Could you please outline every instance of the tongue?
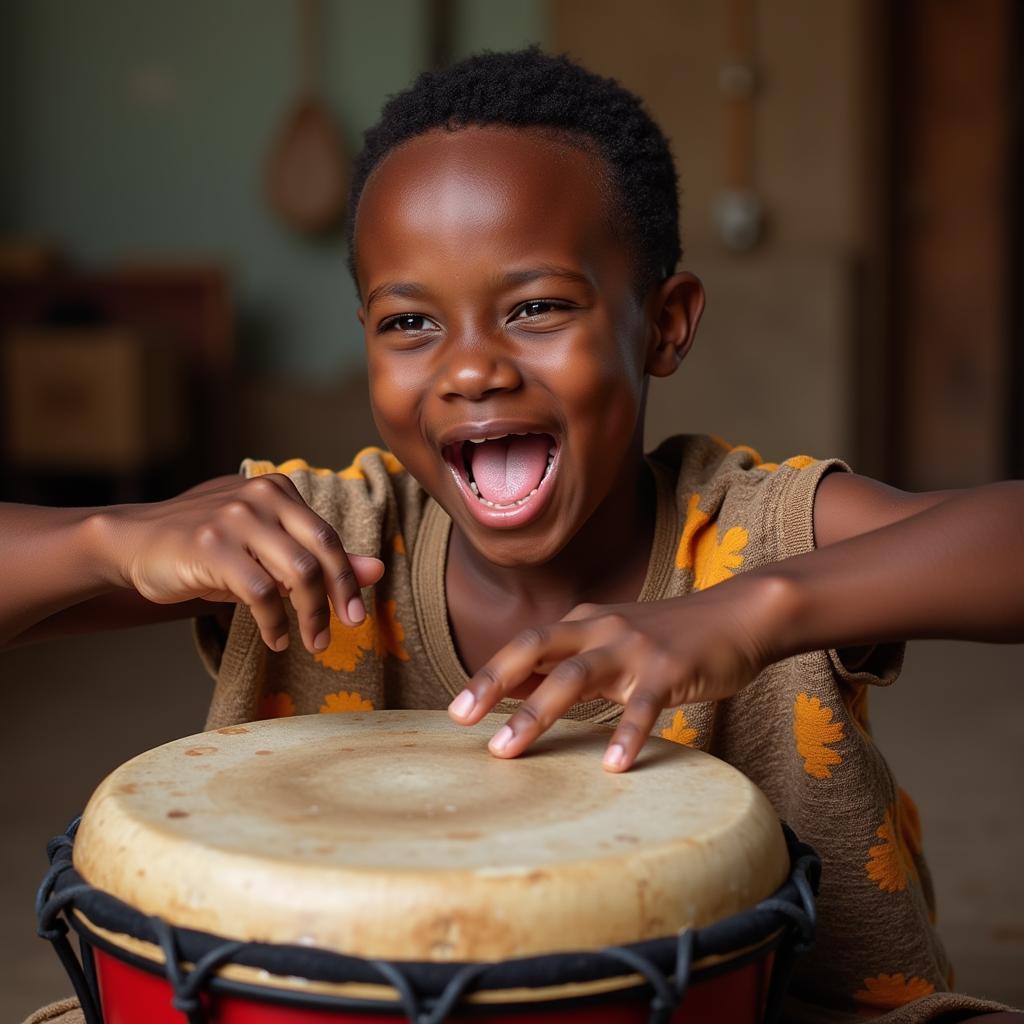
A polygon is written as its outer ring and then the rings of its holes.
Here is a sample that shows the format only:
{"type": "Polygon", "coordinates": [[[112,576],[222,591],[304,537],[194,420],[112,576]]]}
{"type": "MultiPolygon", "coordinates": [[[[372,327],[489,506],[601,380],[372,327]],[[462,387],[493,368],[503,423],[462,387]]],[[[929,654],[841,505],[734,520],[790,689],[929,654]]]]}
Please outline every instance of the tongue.
{"type": "Polygon", "coordinates": [[[509,504],[525,497],[540,484],[546,468],[551,439],[545,435],[511,436],[468,446],[467,457],[481,497],[499,504],[509,504]]]}

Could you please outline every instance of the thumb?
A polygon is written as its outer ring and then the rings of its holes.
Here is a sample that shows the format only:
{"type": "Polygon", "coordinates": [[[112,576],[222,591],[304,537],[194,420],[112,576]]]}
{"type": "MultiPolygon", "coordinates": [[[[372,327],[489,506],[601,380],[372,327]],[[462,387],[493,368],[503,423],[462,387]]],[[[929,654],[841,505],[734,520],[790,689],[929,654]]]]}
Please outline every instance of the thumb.
{"type": "Polygon", "coordinates": [[[349,561],[355,574],[360,588],[374,584],[380,580],[384,574],[385,568],[384,563],[376,557],[355,555],[349,554],[349,561]]]}

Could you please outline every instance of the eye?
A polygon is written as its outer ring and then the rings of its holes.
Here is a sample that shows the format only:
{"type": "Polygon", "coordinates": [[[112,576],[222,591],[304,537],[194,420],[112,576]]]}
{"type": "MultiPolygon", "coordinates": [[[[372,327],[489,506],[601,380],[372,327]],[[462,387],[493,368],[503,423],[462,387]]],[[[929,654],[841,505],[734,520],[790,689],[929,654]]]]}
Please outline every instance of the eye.
{"type": "Polygon", "coordinates": [[[393,330],[402,333],[420,333],[439,329],[436,323],[424,315],[416,314],[402,314],[385,320],[378,327],[378,334],[393,330]]]}
{"type": "Polygon", "coordinates": [[[565,310],[571,308],[567,303],[551,300],[537,300],[524,303],[517,308],[511,319],[520,320],[541,316],[555,310],[565,310]]]}

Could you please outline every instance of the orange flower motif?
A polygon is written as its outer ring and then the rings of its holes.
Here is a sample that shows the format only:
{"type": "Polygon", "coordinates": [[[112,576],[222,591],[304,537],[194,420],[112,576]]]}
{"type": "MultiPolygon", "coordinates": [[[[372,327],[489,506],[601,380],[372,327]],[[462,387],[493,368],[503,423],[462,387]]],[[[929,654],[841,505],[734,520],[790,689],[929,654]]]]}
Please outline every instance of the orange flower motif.
{"type": "Polygon", "coordinates": [[[682,708],[675,711],[671,725],[661,730],[660,735],[664,739],[684,745],[693,747],[698,734],[697,730],[691,727],[682,708]]]}
{"type": "Polygon", "coordinates": [[[375,651],[383,657],[388,654],[407,662],[411,657],[402,645],[405,638],[405,631],[396,614],[397,602],[393,600],[383,601],[377,600],[373,612],[369,612],[363,622],[354,627],[345,625],[332,613],[330,624],[330,643],[325,650],[314,655],[317,662],[335,671],[352,672],[368,651],[375,651]]]}
{"type": "Polygon", "coordinates": [[[325,703],[320,706],[319,713],[366,712],[374,710],[374,704],[369,700],[363,698],[358,692],[341,690],[334,693],[325,694],[325,703]]]}
{"type": "Polygon", "coordinates": [[[744,561],[742,553],[749,540],[749,533],[742,527],[733,527],[726,531],[721,541],[718,540],[718,524],[710,522],[710,515],[699,509],[699,495],[695,494],[689,498],[686,518],[676,555],[675,565],[679,569],[692,569],[694,573],[694,590],[703,590],[732,577],[744,561]]]}
{"type": "Polygon", "coordinates": [[[342,479],[365,479],[365,474],[360,465],[361,460],[368,455],[378,455],[383,463],[388,473],[392,475],[402,472],[403,467],[396,457],[390,452],[375,446],[370,446],[362,449],[357,453],[349,467],[338,472],[338,476],[342,479]]]}
{"type": "Polygon", "coordinates": [[[257,720],[288,717],[296,715],[296,707],[292,698],[286,693],[281,691],[267,693],[263,696],[257,708],[256,715],[257,720]]]}
{"type": "Polygon", "coordinates": [[[405,631],[397,616],[397,602],[394,600],[376,601],[376,608],[378,625],[377,650],[383,656],[386,652],[402,661],[408,661],[411,657],[402,645],[405,638],[405,631]]]}
{"type": "Polygon", "coordinates": [[[349,626],[342,623],[332,612],[330,623],[330,643],[326,649],[313,655],[317,662],[332,670],[350,672],[354,670],[367,651],[375,649],[378,644],[377,627],[373,616],[368,614],[361,624],[354,626],[349,626]]]}
{"type": "Polygon", "coordinates": [[[833,710],[821,705],[820,699],[801,692],[794,703],[794,722],[793,726],[797,752],[804,760],[804,769],[808,775],[818,779],[830,778],[832,774],[830,766],[842,764],[842,756],[827,745],[841,742],[844,737],[842,722],[833,722],[833,710]]]}
{"type": "Polygon", "coordinates": [[[917,879],[918,872],[908,845],[895,820],[899,813],[898,804],[886,812],[876,834],[883,842],[868,849],[869,858],[865,866],[868,877],[884,892],[899,892],[905,889],[909,878],[917,879]]]}
{"type": "Polygon", "coordinates": [[[866,1016],[875,1016],[879,1013],[895,1009],[931,994],[935,991],[933,984],[918,976],[907,978],[900,973],[891,975],[883,974],[864,980],[864,988],[854,993],[854,998],[859,1005],[858,1012],[866,1016]]]}
{"type": "MultiPolygon", "coordinates": [[[[716,435],[709,435],[711,440],[717,445],[729,452],[737,451],[750,453],[754,462],[754,468],[769,472],[775,472],[779,467],[779,463],[764,461],[757,450],[747,445],[733,445],[716,435]]],[[[798,455],[785,460],[781,465],[800,470],[814,463],[813,457],[805,455],[798,455]]]]}

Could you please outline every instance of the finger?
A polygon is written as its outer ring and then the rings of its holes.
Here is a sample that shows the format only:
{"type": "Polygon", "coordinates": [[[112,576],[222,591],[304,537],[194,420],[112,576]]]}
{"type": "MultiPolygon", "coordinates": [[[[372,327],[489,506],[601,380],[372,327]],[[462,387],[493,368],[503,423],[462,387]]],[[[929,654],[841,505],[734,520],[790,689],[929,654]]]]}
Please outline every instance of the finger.
{"type": "Polygon", "coordinates": [[[549,626],[527,629],[514,638],[473,675],[466,687],[449,705],[449,714],[462,724],[475,724],[500,700],[529,679],[542,666],[556,664],[592,645],[588,643],[588,624],[561,622],[549,626]]]}
{"type": "Polygon", "coordinates": [[[339,619],[349,625],[357,625],[365,619],[366,612],[360,589],[377,581],[384,572],[383,563],[378,559],[365,556],[350,556],[345,550],[340,536],[332,526],[303,503],[287,503],[278,510],[281,524],[300,545],[315,556],[320,566],[324,583],[339,619]]]}
{"type": "Polygon", "coordinates": [[[625,772],[631,767],[651,732],[665,704],[665,694],[661,688],[644,683],[636,686],[625,705],[621,719],[606,750],[602,763],[606,770],[614,772],[625,772]]]}
{"type": "Polygon", "coordinates": [[[623,650],[619,647],[602,647],[574,654],[556,666],[529,698],[524,701],[492,738],[489,748],[494,755],[507,758],[518,756],[576,703],[586,696],[598,691],[605,685],[623,674],[623,650]]]}
{"type": "Polygon", "coordinates": [[[223,540],[207,541],[209,551],[206,561],[217,569],[213,572],[207,567],[204,574],[212,578],[211,592],[223,594],[226,589],[233,601],[238,601],[248,606],[256,622],[263,640],[271,650],[282,651],[289,645],[289,622],[284,602],[277,589],[277,581],[248,553],[223,540]]]}
{"type": "Polygon", "coordinates": [[[240,516],[237,525],[242,527],[238,543],[247,548],[273,578],[284,585],[288,598],[295,610],[302,641],[307,650],[315,653],[326,648],[330,641],[331,611],[324,574],[324,567],[315,555],[300,544],[279,525],[269,526],[256,519],[246,520],[240,516]]]}

